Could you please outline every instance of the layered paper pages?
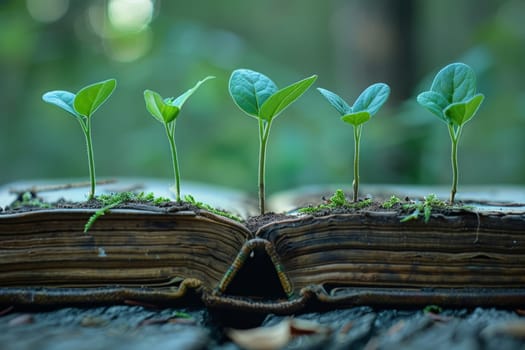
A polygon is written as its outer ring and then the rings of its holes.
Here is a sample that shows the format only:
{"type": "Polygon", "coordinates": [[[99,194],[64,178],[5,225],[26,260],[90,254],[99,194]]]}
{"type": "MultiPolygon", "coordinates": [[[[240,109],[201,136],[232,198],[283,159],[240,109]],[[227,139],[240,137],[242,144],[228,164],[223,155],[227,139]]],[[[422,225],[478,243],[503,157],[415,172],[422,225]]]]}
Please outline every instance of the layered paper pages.
{"type": "Polygon", "coordinates": [[[77,209],[44,209],[28,212],[0,215],[0,304],[52,305],[67,304],[122,303],[130,300],[169,305],[196,297],[209,307],[283,313],[296,312],[309,305],[336,307],[367,304],[418,306],[432,304],[463,307],[483,305],[504,306],[522,305],[525,295],[525,213],[520,206],[486,206],[478,209],[453,211],[447,215],[433,214],[428,224],[421,220],[402,222],[398,213],[375,211],[317,217],[306,215],[270,223],[253,232],[238,222],[204,211],[197,210],[172,212],[169,208],[114,209],[96,221],[88,233],[83,233],[84,225],[95,210],[77,209]]]}

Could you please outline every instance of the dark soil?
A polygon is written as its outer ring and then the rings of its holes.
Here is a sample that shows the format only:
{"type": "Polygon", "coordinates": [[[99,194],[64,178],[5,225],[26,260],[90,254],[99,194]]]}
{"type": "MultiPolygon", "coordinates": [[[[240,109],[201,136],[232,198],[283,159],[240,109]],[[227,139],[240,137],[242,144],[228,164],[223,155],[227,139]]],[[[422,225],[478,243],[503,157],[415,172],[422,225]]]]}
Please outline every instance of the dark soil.
{"type": "Polygon", "coordinates": [[[363,207],[342,206],[322,208],[317,208],[313,211],[306,213],[317,217],[335,214],[353,214],[362,212],[367,211],[367,212],[374,211],[378,212],[393,211],[401,211],[402,209],[401,204],[397,204],[390,209],[386,209],[382,207],[382,203],[374,201],[370,204],[363,207]]]}
{"type": "MultiPolygon", "coordinates": [[[[310,206],[306,208],[309,211],[300,213],[317,217],[338,214],[357,214],[367,212],[395,212],[401,216],[407,216],[414,212],[414,208],[409,208],[406,206],[415,203],[415,201],[407,197],[400,202],[395,204],[390,208],[383,207],[384,202],[367,199],[362,199],[355,203],[349,202],[349,205],[335,206],[330,206],[330,200],[323,197],[319,206],[310,206]]],[[[30,201],[18,198],[10,205],[4,208],[0,208],[0,215],[14,214],[40,210],[65,209],[88,209],[97,210],[104,207],[104,203],[97,199],[79,202],[74,202],[61,199],[55,202],[49,203],[45,202],[34,193],[31,193],[32,197],[30,201]]],[[[159,203],[155,203],[151,201],[135,200],[131,200],[120,203],[110,209],[130,209],[173,213],[183,211],[187,211],[202,212],[207,210],[187,202],[179,202],[171,201],[159,203]]],[[[255,233],[261,227],[267,224],[278,221],[296,218],[298,215],[290,215],[283,213],[278,213],[270,212],[263,215],[252,216],[242,222],[251,232],[255,233]]],[[[456,213],[468,210],[468,206],[463,206],[462,203],[456,203],[454,207],[438,208],[432,208],[432,214],[450,215],[456,213]]],[[[423,212],[419,213],[422,217],[423,212]]]]}
{"type": "MultiPolygon", "coordinates": [[[[80,202],[74,202],[61,199],[55,202],[47,203],[35,197],[34,203],[22,204],[17,204],[17,200],[4,209],[0,208],[0,214],[8,214],[21,213],[40,210],[51,209],[91,209],[96,210],[104,207],[104,203],[97,199],[80,202]]],[[[196,206],[186,202],[176,202],[172,201],[159,204],[152,203],[154,202],[133,200],[134,201],[127,201],[113,207],[112,209],[130,209],[147,210],[171,212],[188,211],[193,211],[198,212],[203,210],[196,206]]]]}
{"type": "Polygon", "coordinates": [[[295,216],[285,214],[281,214],[270,212],[263,215],[253,216],[248,218],[244,223],[249,230],[254,233],[261,227],[267,224],[278,221],[295,218],[295,216]]]}
{"type": "MultiPolygon", "coordinates": [[[[301,209],[297,210],[301,213],[319,217],[336,214],[354,214],[374,212],[379,213],[389,212],[390,213],[396,213],[400,216],[406,216],[414,213],[415,209],[414,205],[423,201],[419,199],[416,200],[406,197],[400,202],[395,204],[390,207],[385,207],[383,202],[375,200],[370,201],[370,199],[361,199],[355,203],[351,202],[347,205],[337,206],[330,206],[330,201],[325,198],[322,198],[323,201],[321,205],[317,206],[307,206],[305,212],[301,209]]],[[[457,202],[452,206],[448,205],[444,207],[431,207],[431,213],[433,214],[450,215],[469,211],[469,206],[462,202],[457,202]]],[[[420,216],[424,215],[423,210],[420,210],[420,216]]]]}
{"type": "MultiPolygon", "coordinates": [[[[49,203],[43,201],[38,197],[34,196],[31,201],[27,201],[21,205],[21,198],[17,199],[9,206],[4,209],[0,208],[0,215],[5,214],[11,214],[28,212],[41,210],[64,209],[86,209],[97,210],[104,207],[104,203],[97,199],[80,202],[73,202],[62,199],[55,202],[49,203]]],[[[113,207],[110,209],[130,209],[156,211],[173,213],[183,211],[188,211],[201,212],[206,210],[187,202],[174,202],[176,201],[163,202],[159,204],[148,201],[133,200],[124,202],[113,207]]],[[[254,233],[261,227],[272,222],[288,219],[295,218],[295,216],[270,212],[263,215],[253,216],[242,222],[249,230],[254,233]]]]}

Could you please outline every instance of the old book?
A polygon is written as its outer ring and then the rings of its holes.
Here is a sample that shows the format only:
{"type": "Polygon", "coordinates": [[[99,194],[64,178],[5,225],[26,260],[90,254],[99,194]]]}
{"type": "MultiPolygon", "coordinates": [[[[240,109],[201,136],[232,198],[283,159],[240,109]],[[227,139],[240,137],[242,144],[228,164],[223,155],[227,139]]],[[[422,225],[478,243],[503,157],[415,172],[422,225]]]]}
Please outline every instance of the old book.
{"type": "MultiPolygon", "coordinates": [[[[65,304],[121,303],[129,300],[162,304],[178,303],[196,297],[208,307],[282,313],[296,312],[309,305],[328,307],[372,305],[418,306],[432,304],[451,306],[521,306],[525,293],[525,208],[519,203],[524,193],[522,189],[511,188],[492,195],[496,200],[501,194],[513,201],[472,206],[469,210],[451,210],[445,213],[433,213],[427,223],[422,220],[401,221],[402,217],[396,211],[364,209],[356,213],[319,216],[297,215],[265,224],[253,231],[243,224],[203,210],[176,211],[170,206],[159,208],[151,206],[112,209],[95,223],[87,234],[83,227],[95,209],[46,209],[17,213],[0,213],[0,304],[52,305],[65,304]]],[[[307,202],[310,194],[322,192],[317,189],[274,195],[274,202],[291,208],[298,202],[307,202]]],[[[253,212],[252,202],[238,192],[213,190],[233,207],[253,212]]],[[[15,185],[4,186],[0,196],[1,200],[12,199],[7,190],[15,185]]],[[[369,192],[390,192],[389,187],[374,186],[369,192]]],[[[416,193],[419,188],[404,188],[404,192],[416,193]]]]}

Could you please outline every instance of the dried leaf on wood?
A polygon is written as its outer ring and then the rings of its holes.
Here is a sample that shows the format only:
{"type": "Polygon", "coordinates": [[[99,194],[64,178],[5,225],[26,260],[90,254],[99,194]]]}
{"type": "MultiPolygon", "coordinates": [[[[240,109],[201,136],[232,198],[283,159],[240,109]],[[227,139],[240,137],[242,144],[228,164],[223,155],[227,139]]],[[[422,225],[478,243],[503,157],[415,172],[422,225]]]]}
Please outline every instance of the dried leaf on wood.
{"type": "Polygon", "coordinates": [[[328,334],[332,331],[327,327],[323,326],[315,322],[297,319],[288,318],[273,326],[269,327],[261,327],[245,330],[238,330],[230,329],[227,333],[230,338],[239,346],[248,350],[270,350],[279,349],[285,346],[295,337],[307,335],[319,335],[328,334]]]}

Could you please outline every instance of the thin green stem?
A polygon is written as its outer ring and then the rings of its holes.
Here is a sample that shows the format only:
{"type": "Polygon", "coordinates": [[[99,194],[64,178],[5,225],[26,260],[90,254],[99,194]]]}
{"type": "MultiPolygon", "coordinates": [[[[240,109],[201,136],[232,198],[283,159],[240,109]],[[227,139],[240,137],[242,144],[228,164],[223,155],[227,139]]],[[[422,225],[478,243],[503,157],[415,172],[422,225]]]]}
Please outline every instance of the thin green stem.
{"type": "Polygon", "coordinates": [[[357,126],[354,126],[354,169],[353,192],[353,201],[356,202],[358,201],[359,183],[359,155],[360,139],[362,127],[361,125],[357,126]]]}
{"type": "Polygon", "coordinates": [[[265,168],[266,154],[267,144],[271,123],[272,122],[265,122],[261,119],[259,119],[260,150],[259,155],[259,171],[258,175],[259,187],[259,204],[260,214],[264,216],[265,210],[265,168]]]}
{"type": "Polygon", "coordinates": [[[94,199],[95,195],[96,179],[95,170],[94,155],[92,143],[91,130],[91,122],[90,118],[86,118],[85,123],[81,123],[82,128],[84,132],[86,143],[88,159],[89,169],[90,181],[91,185],[90,192],[88,196],[88,200],[94,199]]]}
{"type": "Polygon", "coordinates": [[[178,162],[177,153],[174,137],[175,127],[175,121],[173,121],[171,127],[165,124],[166,133],[169,141],[172,158],[172,162],[175,180],[176,194],[176,198],[177,202],[181,202],[180,187],[180,175],[178,162]]]}
{"type": "Polygon", "coordinates": [[[461,132],[461,126],[456,131],[453,126],[449,125],[449,132],[451,139],[452,144],[451,151],[451,160],[453,175],[451,192],[450,197],[450,203],[453,204],[455,200],[455,196],[457,191],[458,178],[459,174],[458,167],[458,159],[457,154],[459,139],[461,132]]]}

